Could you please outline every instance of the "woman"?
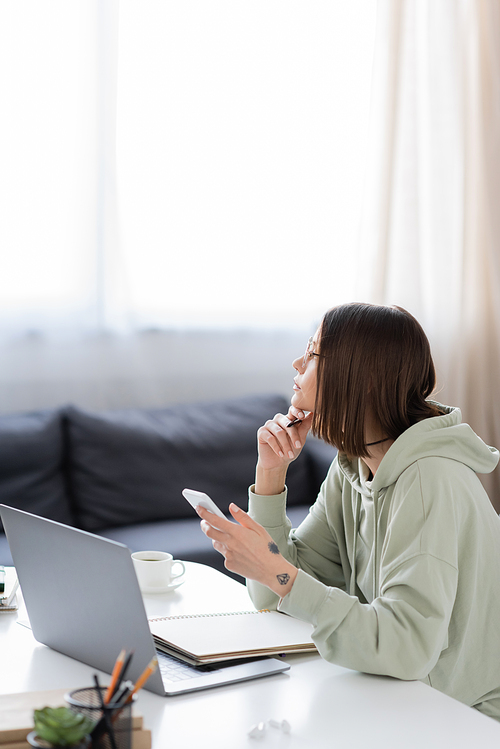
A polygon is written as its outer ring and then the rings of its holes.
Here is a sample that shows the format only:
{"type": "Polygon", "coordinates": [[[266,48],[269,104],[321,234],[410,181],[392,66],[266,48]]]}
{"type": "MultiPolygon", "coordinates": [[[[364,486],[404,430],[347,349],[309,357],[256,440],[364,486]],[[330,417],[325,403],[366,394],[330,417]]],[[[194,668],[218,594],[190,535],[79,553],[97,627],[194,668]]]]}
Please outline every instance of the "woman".
{"type": "Polygon", "coordinates": [[[409,680],[419,679],[500,721],[500,522],[476,474],[493,471],[499,459],[498,451],[485,445],[461,419],[460,411],[427,400],[435,386],[435,373],[427,338],[417,321],[402,308],[350,303],[328,310],[316,334],[310,339],[305,356],[295,360],[294,393],[288,415],[278,414],[258,431],[258,457],[255,485],[250,488],[249,514],[231,504],[230,510],[236,524],[199,509],[203,530],[225,557],[226,568],[247,577],[251,597],[257,608],[272,607],[313,624],[313,637],[321,655],[329,661],[356,670],[409,680]],[[289,464],[299,455],[309,430],[339,449],[313,507],[295,532],[286,517],[286,474],[289,464]]]}

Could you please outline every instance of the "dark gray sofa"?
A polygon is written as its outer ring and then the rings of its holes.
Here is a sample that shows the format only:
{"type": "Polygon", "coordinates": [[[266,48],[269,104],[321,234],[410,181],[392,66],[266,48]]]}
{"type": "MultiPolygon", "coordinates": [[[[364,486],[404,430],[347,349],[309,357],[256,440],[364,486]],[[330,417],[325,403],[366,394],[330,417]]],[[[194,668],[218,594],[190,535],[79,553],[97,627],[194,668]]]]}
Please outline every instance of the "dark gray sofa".
{"type": "MultiPolygon", "coordinates": [[[[90,412],[72,406],[26,414],[0,416],[0,502],[122,542],[132,550],[153,549],[170,551],[176,558],[205,563],[224,571],[223,560],[200,530],[199,520],[181,494],[183,487],[207,492],[226,513],[231,500],[247,508],[247,486],[253,482],[256,457],[256,431],[267,419],[289,408],[285,398],[275,395],[259,395],[220,401],[186,404],[160,409],[133,409],[99,412],[90,412]]],[[[334,449],[309,436],[304,451],[290,467],[287,481],[289,492],[289,517],[296,526],[307,512],[334,456],[334,449]]],[[[12,564],[6,537],[0,525],[0,564],[12,564]]]]}

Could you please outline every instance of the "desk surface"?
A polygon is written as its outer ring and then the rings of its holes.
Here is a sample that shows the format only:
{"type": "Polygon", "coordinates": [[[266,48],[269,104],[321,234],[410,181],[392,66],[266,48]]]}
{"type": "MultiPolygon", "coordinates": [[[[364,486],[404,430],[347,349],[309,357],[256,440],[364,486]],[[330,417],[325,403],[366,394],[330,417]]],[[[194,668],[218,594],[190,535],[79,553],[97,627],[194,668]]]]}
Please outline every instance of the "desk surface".
{"type": "MultiPolygon", "coordinates": [[[[333,746],[366,749],[384,749],[395,747],[406,749],[432,749],[500,746],[500,724],[434,690],[419,682],[409,682],[357,673],[326,663],[317,654],[287,656],[292,669],[285,674],[170,698],[157,696],[142,689],[137,706],[144,716],[145,726],[153,731],[153,749],[172,747],[215,749],[238,749],[242,747],[286,747],[290,749],[329,749],[333,746]],[[270,727],[261,741],[246,736],[252,725],[271,718],[288,720],[293,728],[288,736],[270,727]]],[[[18,624],[18,619],[27,619],[23,605],[18,612],[0,614],[0,693],[79,687],[92,683],[93,669],[36,642],[30,630],[18,624]]],[[[253,609],[244,586],[210,568],[187,562],[186,582],[168,594],[143,596],[148,616],[253,609]]]]}

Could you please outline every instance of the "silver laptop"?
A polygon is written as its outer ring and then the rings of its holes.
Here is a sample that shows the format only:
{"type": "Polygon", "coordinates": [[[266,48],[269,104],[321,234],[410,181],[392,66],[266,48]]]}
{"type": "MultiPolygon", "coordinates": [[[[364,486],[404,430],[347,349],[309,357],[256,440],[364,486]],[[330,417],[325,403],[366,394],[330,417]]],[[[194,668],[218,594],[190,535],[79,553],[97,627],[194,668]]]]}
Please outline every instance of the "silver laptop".
{"type": "Polygon", "coordinates": [[[157,654],[160,667],[146,682],[145,688],[159,695],[173,695],[251,679],[288,670],[290,666],[275,657],[197,667],[189,665],[155,650],[141,594],[129,550],[125,545],[1,504],[0,513],[20,583],[34,637],[46,646],[110,674],[120,649],[135,650],[127,677],[135,682],[151,659],[157,654]]]}

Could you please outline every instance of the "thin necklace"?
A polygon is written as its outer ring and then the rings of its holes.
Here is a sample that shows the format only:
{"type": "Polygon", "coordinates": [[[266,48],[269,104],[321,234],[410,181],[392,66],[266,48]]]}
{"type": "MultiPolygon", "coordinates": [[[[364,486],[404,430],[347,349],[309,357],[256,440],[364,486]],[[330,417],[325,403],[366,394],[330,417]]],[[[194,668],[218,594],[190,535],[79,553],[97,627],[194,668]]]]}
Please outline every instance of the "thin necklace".
{"type": "Polygon", "coordinates": [[[364,444],[366,445],[364,446],[371,446],[379,444],[384,442],[390,439],[391,438],[386,438],[373,442],[364,444]]]}

